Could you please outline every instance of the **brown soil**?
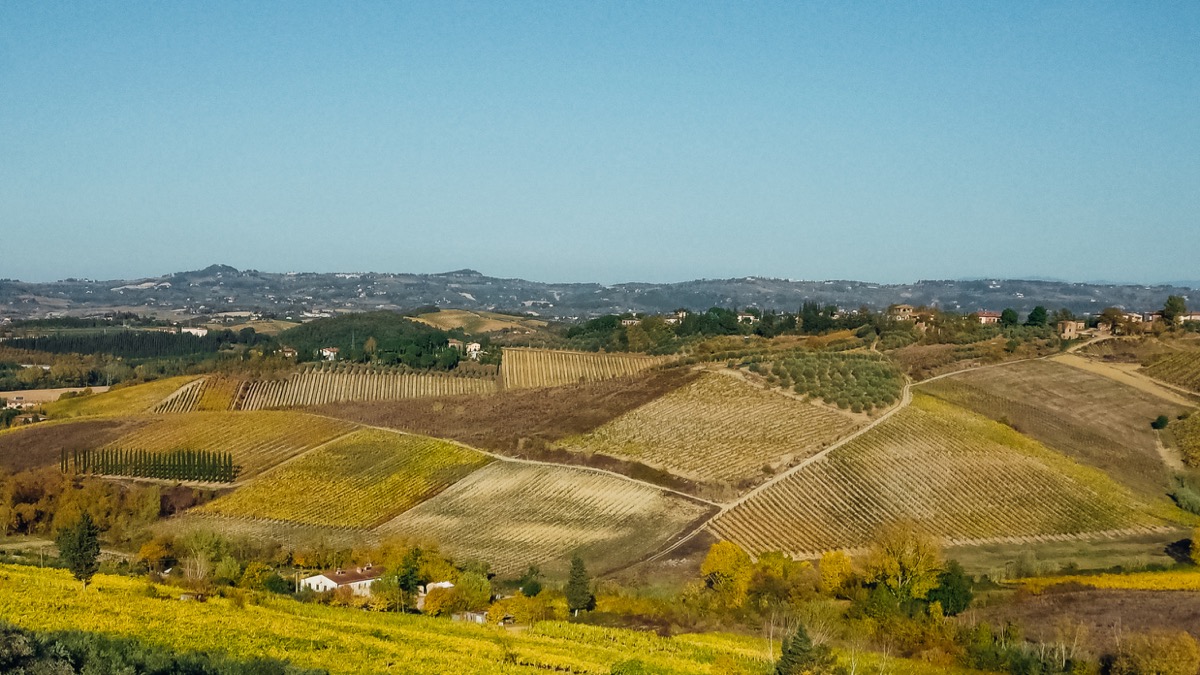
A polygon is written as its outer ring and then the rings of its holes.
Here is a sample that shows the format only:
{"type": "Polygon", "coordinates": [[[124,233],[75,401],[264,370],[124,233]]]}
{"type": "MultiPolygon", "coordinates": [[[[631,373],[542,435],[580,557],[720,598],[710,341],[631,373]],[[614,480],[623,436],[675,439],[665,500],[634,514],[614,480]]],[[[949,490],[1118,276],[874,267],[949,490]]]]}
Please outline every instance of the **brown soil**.
{"type": "Polygon", "coordinates": [[[1078,632],[1093,654],[1113,653],[1122,637],[1127,638],[1132,634],[1158,630],[1184,630],[1200,640],[1200,593],[1176,591],[1143,591],[1082,589],[1074,587],[1056,591],[1049,590],[1039,595],[1018,593],[1008,602],[969,611],[962,618],[967,621],[985,621],[996,627],[1011,619],[1020,623],[1027,639],[1055,643],[1065,633],[1072,639],[1078,626],[1084,629],[1078,632]]]}
{"type": "Polygon", "coordinates": [[[317,406],[308,411],[374,426],[390,428],[455,440],[476,447],[513,457],[606,469],[675,489],[696,493],[696,485],[665,472],[637,463],[604,456],[570,452],[554,448],[553,443],[565,437],[588,432],[623,414],[690,382],[698,374],[684,369],[668,369],[625,378],[542,389],[506,391],[498,395],[482,396],[474,395],[317,406]]]}
{"type": "Polygon", "coordinates": [[[97,448],[111,442],[145,423],[142,419],[100,419],[59,423],[41,423],[0,433],[0,467],[8,471],[17,472],[38,467],[58,464],[62,450],[80,450],[97,448]]]}

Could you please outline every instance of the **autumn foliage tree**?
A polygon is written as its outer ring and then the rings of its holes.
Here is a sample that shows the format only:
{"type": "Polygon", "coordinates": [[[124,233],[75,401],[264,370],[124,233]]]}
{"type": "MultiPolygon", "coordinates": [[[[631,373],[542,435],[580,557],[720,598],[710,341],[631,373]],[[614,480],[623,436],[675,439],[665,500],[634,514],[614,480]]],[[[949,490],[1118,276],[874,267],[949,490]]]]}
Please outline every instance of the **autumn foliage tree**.
{"type": "Polygon", "coordinates": [[[923,598],[939,584],[939,576],[943,569],[940,547],[936,540],[911,523],[903,522],[886,527],[877,534],[865,561],[866,581],[875,583],[889,591],[901,602],[923,598]]]}
{"type": "Polygon", "coordinates": [[[822,554],[819,563],[819,586],[822,593],[833,596],[838,594],[846,587],[852,576],[852,562],[850,556],[844,551],[829,551],[822,554]]]}
{"type": "Polygon", "coordinates": [[[725,604],[731,607],[741,606],[745,600],[753,570],[752,562],[749,555],[735,543],[727,541],[721,541],[712,545],[701,566],[701,574],[707,587],[717,592],[725,604]]]}

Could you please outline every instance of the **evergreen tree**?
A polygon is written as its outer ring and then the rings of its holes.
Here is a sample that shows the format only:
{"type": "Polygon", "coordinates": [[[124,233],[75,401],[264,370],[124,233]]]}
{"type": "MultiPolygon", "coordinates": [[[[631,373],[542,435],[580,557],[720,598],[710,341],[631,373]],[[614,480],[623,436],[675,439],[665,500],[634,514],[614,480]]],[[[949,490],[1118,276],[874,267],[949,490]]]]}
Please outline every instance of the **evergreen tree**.
{"type": "Polygon", "coordinates": [[[1048,311],[1045,307],[1040,305],[1033,308],[1027,318],[1026,325],[1031,326],[1046,326],[1049,321],[1048,311]]]}
{"type": "Polygon", "coordinates": [[[82,581],[85,588],[87,583],[98,570],[99,566],[98,560],[100,552],[99,529],[93,521],[90,515],[85,512],[75,524],[60,531],[56,539],[60,559],[65,563],[76,579],[82,581]]]}
{"type": "Polygon", "coordinates": [[[1007,308],[1002,311],[1000,322],[1002,326],[1016,326],[1019,322],[1019,318],[1017,312],[1011,308],[1007,308]]]}
{"type": "Polygon", "coordinates": [[[792,637],[785,640],[782,646],[782,655],[775,668],[775,675],[798,675],[805,674],[820,675],[833,672],[836,660],[830,649],[825,645],[814,645],[803,625],[799,625],[792,637]]]}
{"type": "Polygon", "coordinates": [[[1181,296],[1172,295],[1168,297],[1162,312],[1163,319],[1168,323],[1173,324],[1177,322],[1178,318],[1186,314],[1187,310],[1186,300],[1181,296]]]}
{"type": "Polygon", "coordinates": [[[957,561],[950,561],[945,569],[939,576],[939,585],[929,592],[926,600],[939,602],[945,615],[954,616],[965,610],[973,599],[972,580],[957,561]]]}
{"type": "Polygon", "coordinates": [[[591,579],[587,572],[582,558],[577,552],[572,558],[568,581],[565,591],[568,603],[568,608],[577,616],[580,610],[589,611],[595,608],[595,598],[591,591],[591,579]]]}

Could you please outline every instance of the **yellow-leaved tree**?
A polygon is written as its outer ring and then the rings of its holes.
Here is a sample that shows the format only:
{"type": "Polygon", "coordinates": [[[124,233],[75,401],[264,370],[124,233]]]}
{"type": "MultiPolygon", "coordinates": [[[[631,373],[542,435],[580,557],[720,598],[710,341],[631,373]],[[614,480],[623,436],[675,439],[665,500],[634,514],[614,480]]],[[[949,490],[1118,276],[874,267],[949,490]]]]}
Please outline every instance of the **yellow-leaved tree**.
{"type": "Polygon", "coordinates": [[[721,541],[712,545],[701,566],[701,573],[707,586],[719,594],[726,605],[733,607],[741,606],[745,600],[753,570],[751,557],[735,543],[727,541],[721,541]]]}
{"type": "Polygon", "coordinates": [[[822,553],[819,563],[819,586],[822,593],[827,595],[836,596],[844,590],[852,575],[852,560],[847,552],[839,550],[822,553]]]}
{"type": "Polygon", "coordinates": [[[884,527],[877,533],[867,555],[865,564],[866,580],[884,586],[900,600],[924,598],[939,583],[939,575],[942,570],[942,557],[939,543],[915,524],[910,522],[901,522],[884,527]]]}

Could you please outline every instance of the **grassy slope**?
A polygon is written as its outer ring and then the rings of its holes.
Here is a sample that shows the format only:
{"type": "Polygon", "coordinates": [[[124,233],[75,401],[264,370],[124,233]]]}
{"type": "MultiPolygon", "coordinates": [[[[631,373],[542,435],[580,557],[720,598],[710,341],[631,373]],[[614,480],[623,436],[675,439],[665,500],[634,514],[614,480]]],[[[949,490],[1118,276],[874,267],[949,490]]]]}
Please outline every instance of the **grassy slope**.
{"type": "Polygon", "coordinates": [[[691,383],[646,404],[585,435],[563,440],[563,446],[575,451],[603,453],[635,459],[698,481],[739,481],[762,476],[764,464],[779,467],[804,459],[851,430],[854,425],[850,419],[831,410],[774,392],[769,392],[734,377],[706,372],[691,383]]]}
{"type": "MultiPolygon", "coordinates": [[[[765,642],[757,638],[711,633],[662,638],[652,633],[547,622],[519,632],[419,616],[378,613],[303,604],[284,598],[264,598],[240,608],[223,598],[197,604],[147,596],[143,581],[99,574],[86,592],[64,571],[2,565],[0,569],[0,619],[34,631],[82,630],[138,639],[176,652],[213,651],[245,658],[270,657],[309,667],[327,669],[334,675],[455,673],[459,675],[530,675],[551,671],[606,675],[617,662],[636,658],[663,675],[721,674],[767,675],[773,670],[765,642]]],[[[879,656],[867,656],[870,671],[907,675],[925,675],[967,673],[890,658],[882,669],[879,656]]]]}
{"type": "Polygon", "coordinates": [[[866,434],[745,502],[714,524],[718,533],[756,551],[780,550],[808,555],[824,550],[865,546],[881,525],[900,519],[913,519],[949,543],[1016,537],[1067,535],[1159,525],[1163,521],[1143,511],[1146,507],[1104,473],[1078,464],[1003,425],[925,395],[916,394],[912,405],[866,434]]]}
{"type": "Polygon", "coordinates": [[[1157,448],[1157,437],[1148,424],[1159,414],[1175,414],[1181,410],[1178,406],[1105,377],[1055,362],[1034,361],[970,372],[923,385],[920,390],[1005,423],[1074,459],[1100,469],[1148,499],[1163,495],[1169,486],[1169,473],[1157,448]]]}
{"type": "Polygon", "coordinates": [[[193,376],[182,376],[157,380],[142,384],[116,388],[104,393],[58,401],[46,406],[48,415],[52,418],[67,418],[89,416],[120,416],[133,415],[147,411],[188,382],[197,378],[193,376]]]}
{"type": "Polygon", "coordinates": [[[344,527],[369,527],[383,522],[435,495],[451,484],[490,461],[487,456],[441,440],[377,430],[362,430],[320,448],[256,479],[248,485],[201,508],[202,512],[228,516],[273,519],[321,526],[344,527]]]}

